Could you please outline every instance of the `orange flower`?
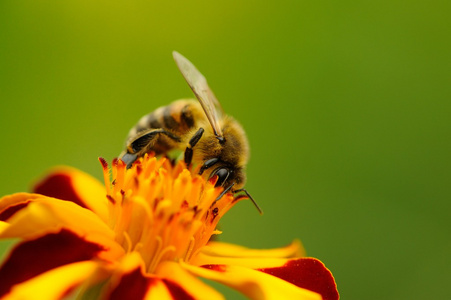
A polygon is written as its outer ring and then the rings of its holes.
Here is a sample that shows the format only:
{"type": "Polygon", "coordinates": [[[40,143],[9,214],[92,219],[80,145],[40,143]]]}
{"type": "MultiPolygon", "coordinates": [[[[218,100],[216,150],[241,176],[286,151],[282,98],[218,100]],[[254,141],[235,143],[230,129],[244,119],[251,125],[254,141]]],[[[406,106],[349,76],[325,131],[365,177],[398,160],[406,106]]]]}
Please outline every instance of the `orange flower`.
{"type": "Polygon", "coordinates": [[[88,298],[117,299],[224,299],[221,294],[196,277],[202,277],[228,285],[252,299],[339,299],[332,273],[318,260],[313,258],[300,258],[302,251],[300,243],[296,241],[284,248],[268,250],[255,250],[225,243],[210,241],[213,234],[220,234],[216,227],[221,217],[240,199],[228,194],[217,200],[223,188],[215,188],[214,184],[187,170],[182,162],[172,165],[168,160],[146,155],[128,170],[120,159],[112,162],[112,181],[107,163],[101,158],[106,188],[89,175],[68,167],[57,168],[35,187],[35,194],[21,193],[3,197],[0,201],[0,239],[19,238],[18,242],[0,266],[0,297],[7,299],[61,299],[69,295],[83,295],[88,298]]]}

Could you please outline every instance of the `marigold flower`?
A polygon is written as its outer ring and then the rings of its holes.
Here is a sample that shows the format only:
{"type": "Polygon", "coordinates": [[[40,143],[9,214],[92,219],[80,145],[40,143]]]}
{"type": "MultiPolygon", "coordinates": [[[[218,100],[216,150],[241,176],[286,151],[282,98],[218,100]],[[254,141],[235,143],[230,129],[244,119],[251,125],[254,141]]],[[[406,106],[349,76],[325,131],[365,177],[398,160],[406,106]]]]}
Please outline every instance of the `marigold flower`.
{"type": "Polygon", "coordinates": [[[121,160],[114,160],[110,171],[107,163],[101,158],[105,186],[83,172],[67,167],[57,168],[35,186],[34,193],[19,193],[3,197],[0,201],[0,239],[16,238],[20,239],[0,266],[0,298],[5,299],[61,299],[70,295],[83,295],[87,298],[106,299],[224,299],[221,294],[196,277],[202,277],[228,285],[252,299],[339,299],[332,273],[318,260],[313,258],[302,258],[302,248],[298,240],[283,248],[268,250],[256,250],[211,240],[212,235],[221,233],[215,228],[221,217],[242,198],[227,194],[216,200],[223,188],[214,188],[215,182],[206,180],[187,169],[182,162],[172,165],[166,158],[159,159],[147,154],[129,170],[121,160]]]}

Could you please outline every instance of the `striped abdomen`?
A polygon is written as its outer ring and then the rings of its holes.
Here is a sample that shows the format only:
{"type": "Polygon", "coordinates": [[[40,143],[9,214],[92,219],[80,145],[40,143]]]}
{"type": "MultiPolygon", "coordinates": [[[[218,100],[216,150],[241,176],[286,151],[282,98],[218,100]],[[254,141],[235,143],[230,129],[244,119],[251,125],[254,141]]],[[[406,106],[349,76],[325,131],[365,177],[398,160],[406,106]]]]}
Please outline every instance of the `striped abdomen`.
{"type": "Polygon", "coordinates": [[[127,146],[135,140],[139,136],[154,129],[162,129],[170,133],[179,138],[178,140],[163,134],[159,134],[148,146],[141,149],[143,153],[139,153],[142,155],[146,152],[153,151],[157,154],[161,154],[176,148],[184,148],[180,143],[183,139],[184,135],[190,131],[196,124],[198,118],[204,118],[204,114],[200,105],[197,100],[178,100],[167,106],[160,107],[153,112],[142,117],[137,124],[130,131],[127,140],[127,146]]]}

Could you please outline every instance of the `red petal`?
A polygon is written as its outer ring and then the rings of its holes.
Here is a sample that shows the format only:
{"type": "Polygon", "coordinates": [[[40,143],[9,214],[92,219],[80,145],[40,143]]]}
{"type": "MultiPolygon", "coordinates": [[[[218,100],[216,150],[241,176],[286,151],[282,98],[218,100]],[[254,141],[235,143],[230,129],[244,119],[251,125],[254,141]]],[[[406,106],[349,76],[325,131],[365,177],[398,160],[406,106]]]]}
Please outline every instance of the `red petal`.
{"type": "Polygon", "coordinates": [[[77,193],[75,188],[72,182],[72,178],[66,174],[62,173],[52,173],[42,181],[35,186],[33,192],[43,195],[63,200],[71,201],[75,203],[84,208],[87,208],[82,199],[77,193]]]}
{"type": "Polygon", "coordinates": [[[174,282],[170,280],[166,279],[161,279],[157,277],[152,277],[144,276],[139,268],[137,268],[132,271],[122,276],[118,285],[114,289],[108,298],[108,299],[112,300],[133,299],[144,299],[149,290],[159,282],[163,282],[170,294],[173,299],[182,299],[187,300],[194,299],[191,295],[186,292],[181,286],[174,282]]]}
{"type": "Polygon", "coordinates": [[[24,242],[15,247],[3,264],[0,268],[0,296],[8,292],[14,284],[23,282],[51,269],[67,264],[91,259],[104,249],[100,245],[88,242],[68,230],[62,230],[58,233],[51,233],[34,240],[24,242]]]}
{"type": "Polygon", "coordinates": [[[323,300],[330,300],[339,299],[339,295],[336,286],[335,281],[331,273],[320,260],[312,258],[302,258],[288,261],[283,267],[257,269],[259,270],[287,281],[299,287],[304,288],[319,293],[323,298],[323,300]]]}
{"type": "Polygon", "coordinates": [[[128,299],[143,299],[146,294],[148,289],[159,280],[156,278],[144,277],[141,273],[141,269],[135,269],[135,270],[122,276],[119,283],[112,292],[108,298],[108,299],[112,300],[119,299],[117,300],[128,299]]]}
{"type": "Polygon", "coordinates": [[[189,294],[179,285],[172,281],[167,279],[165,279],[161,280],[165,283],[173,299],[185,299],[187,300],[196,299],[193,297],[189,294]]]}
{"type": "Polygon", "coordinates": [[[224,265],[216,265],[210,264],[208,265],[202,265],[201,267],[211,270],[217,271],[220,272],[225,272],[226,270],[226,266],[224,265]]]}
{"type": "Polygon", "coordinates": [[[10,206],[0,213],[0,221],[5,221],[8,219],[18,211],[27,206],[30,202],[25,202],[27,203],[22,203],[11,206],[10,206]]]}

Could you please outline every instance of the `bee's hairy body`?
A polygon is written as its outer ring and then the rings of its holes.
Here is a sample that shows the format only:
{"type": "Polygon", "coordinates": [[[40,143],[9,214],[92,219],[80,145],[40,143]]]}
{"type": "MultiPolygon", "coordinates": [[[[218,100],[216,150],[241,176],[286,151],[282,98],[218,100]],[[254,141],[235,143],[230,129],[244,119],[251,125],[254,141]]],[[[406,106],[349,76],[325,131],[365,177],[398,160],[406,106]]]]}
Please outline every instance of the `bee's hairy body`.
{"type": "Polygon", "coordinates": [[[192,63],[180,54],[174,51],[173,56],[178,68],[198,100],[186,99],[176,101],[166,106],[161,107],[141,118],[137,124],[131,129],[127,138],[125,150],[120,154],[120,159],[130,168],[135,161],[149,152],[153,152],[158,155],[163,155],[174,149],[184,150],[184,160],[188,167],[192,163],[200,166],[199,174],[208,178],[216,177],[216,186],[225,187],[217,199],[229,192],[235,193],[244,192],[254,204],[261,214],[262,212],[256,203],[243,187],[246,181],[245,168],[249,154],[248,142],[244,131],[240,124],[229,116],[225,115],[220,104],[209,87],[205,78],[192,63]]]}
{"type": "Polygon", "coordinates": [[[223,135],[224,141],[222,142],[216,137],[198,100],[190,99],[183,99],[174,102],[166,106],[160,107],[154,111],[142,117],[139,121],[130,131],[127,138],[126,149],[121,155],[122,159],[130,166],[136,158],[144,156],[147,152],[153,152],[158,155],[163,155],[174,149],[185,150],[189,145],[191,139],[200,128],[204,129],[202,136],[192,148],[193,152],[192,160],[193,164],[202,164],[214,158],[219,158],[211,169],[204,172],[209,176],[216,169],[224,167],[232,171],[230,178],[234,180],[238,189],[245,184],[244,168],[248,159],[249,148],[247,139],[244,131],[239,123],[229,116],[225,116],[219,120],[223,135]],[[150,139],[145,139],[143,143],[135,143],[145,135],[153,137],[150,139]],[[170,134],[160,133],[160,129],[170,134]],[[151,132],[157,132],[152,136],[151,132]]]}
{"type": "Polygon", "coordinates": [[[166,153],[171,150],[180,148],[182,145],[182,138],[196,126],[199,118],[203,117],[203,111],[199,111],[199,106],[196,100],[178,100],[166,106],[159,107],[154,111],[142,117],[139,121],[130,131],[127,138],[127,153],[136,153],[140,157],[149,151],[153,151],[158,155],[166,153]],[[178,141],[163,134],[159,134],[152,142],[140,149],[133,149],[131,143],[139,136],[152,130],[163,129],[181,139],[178,141]]]}

